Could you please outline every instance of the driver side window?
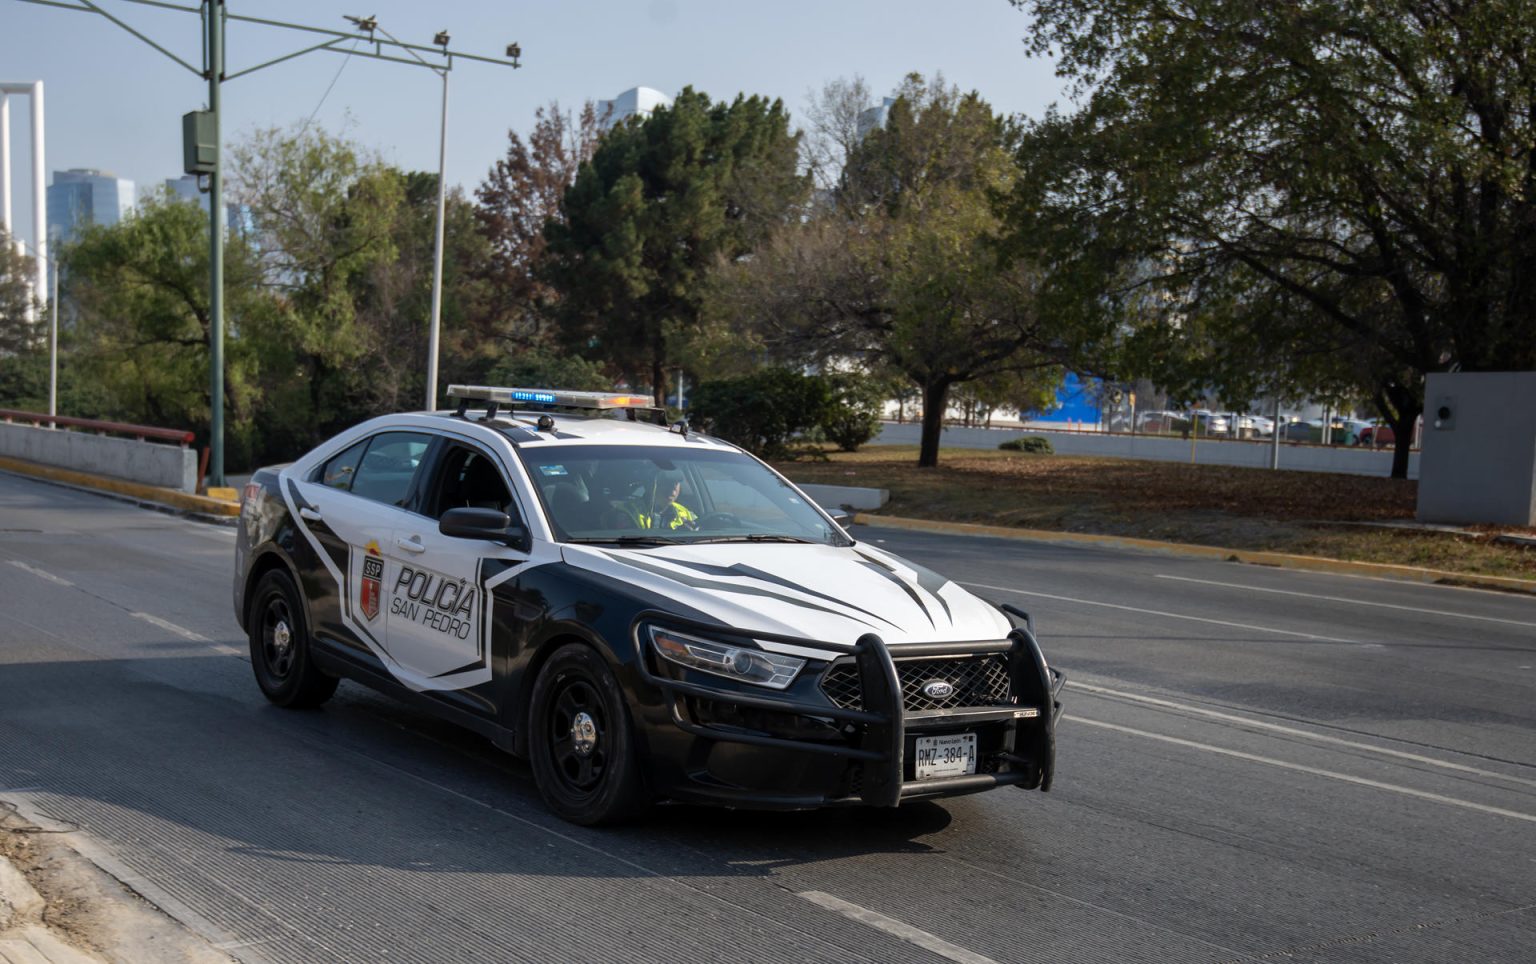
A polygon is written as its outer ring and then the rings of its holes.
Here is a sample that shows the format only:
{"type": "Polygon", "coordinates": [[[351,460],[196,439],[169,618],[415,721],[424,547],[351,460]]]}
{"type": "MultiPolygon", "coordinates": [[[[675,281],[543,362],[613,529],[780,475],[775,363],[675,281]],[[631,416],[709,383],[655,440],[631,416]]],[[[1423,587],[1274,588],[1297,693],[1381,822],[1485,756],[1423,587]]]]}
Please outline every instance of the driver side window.
{"type": "Polygon", "coordinates": [[[519,513],[496,463],[482,451],[461,444],[449,444],[442,455],[429,502],[423,506],[422,513],[435,520],[451,508],[485,508],[505,512],[516,524],[519,513]]]}

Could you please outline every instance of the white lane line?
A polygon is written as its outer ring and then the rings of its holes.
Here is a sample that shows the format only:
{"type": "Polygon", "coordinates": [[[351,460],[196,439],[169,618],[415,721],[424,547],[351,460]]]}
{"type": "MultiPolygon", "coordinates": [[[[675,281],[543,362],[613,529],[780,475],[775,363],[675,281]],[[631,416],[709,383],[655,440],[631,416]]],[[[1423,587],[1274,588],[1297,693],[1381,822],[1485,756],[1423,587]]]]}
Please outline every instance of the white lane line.
{"type": "Polygon", "coordinates": [[[140,612],[131,612],[132,616],[192,641],[203,642],[211,642],[210,639],[195,632],[151,614],[140,612]]]}
{"type": "Polygon", "coordinates": [[[1301,597],[1345,603],[1355,606],[1380,608],[1519,626],[1536,628],[1536,621],[1527,621],[1385,603],[1297,591],[1287,590],[1164,574],[1156,574],[1156,578],[1231,588],[1249,591],[1301,597]]]}
{"type": "Polygon", "coordinates": [[[1170,612],[1147,609],[1099,601],[999,586],[973,583],[960,583],[969,587],[1006,592],[1136,613],[1198,622],[1228,627],[1320,641],[1350,644],[1370,648],[1383,648],[1379,644],[1307,633],[1170,612]]]}
{"type": "Polygon", "coordinates": [[[994,960],[948,942],[925,931],[823,892],[815,891],[798,892],[798,896],[824,908],[923,948],[949,960],[966,964],[997,964],[994,960]]]}
{"type": "Polygon", "coordinates": [[[214,643],[211,639],[186,628],[148,613],[140,612],[131,612],[132,616],[191,641],[197,642],[210,643],[213,650],[222,654],[239,657],[244,655],[242,651],[224,644],[214,643]]]}
{"type": "Polygon", "coordinates": [[[1244,726],[1295,736],[1312,741],[1351,748],[1472,775],[1536,787],[1536,780],[1532,780],[1464,765],[1423,755],[1373,745],[1208,709],[1194,705],[1068,680],[1066,685],[1070,688],[1095,694],[1115,697],[1144,704],[1231,722],[1244,726]]]}
{"type": "Polygon", "coordinates": [[[1067,718],[1076,723],[1106,729],[1193,749],[1327,778],[1498,816],[1536,823],[1536,815],[1485,805],[1462,799],[1276,759],[1100,721],[1073,715],[1067,718]]]}
{"type": "Polygon", "coordinates": [[[19,560],[9,560],[10,565],[28,572],[43,579],[62,586],[71,587],[75,584],[63,578],[19,560]]]}

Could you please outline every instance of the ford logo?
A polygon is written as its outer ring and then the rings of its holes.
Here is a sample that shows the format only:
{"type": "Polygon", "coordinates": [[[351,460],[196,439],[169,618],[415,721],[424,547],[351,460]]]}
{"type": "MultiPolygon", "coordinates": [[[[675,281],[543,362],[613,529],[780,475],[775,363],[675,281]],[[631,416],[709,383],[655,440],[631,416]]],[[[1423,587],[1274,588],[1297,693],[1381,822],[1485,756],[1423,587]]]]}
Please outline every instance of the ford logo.
{"type": "Polygon", "coordinates": [[[954,692],[954,686],[946,681],[936,680],[926,683],[921,689],[922,693],[931,699],[940,700],[951,696],[954,692]]]}

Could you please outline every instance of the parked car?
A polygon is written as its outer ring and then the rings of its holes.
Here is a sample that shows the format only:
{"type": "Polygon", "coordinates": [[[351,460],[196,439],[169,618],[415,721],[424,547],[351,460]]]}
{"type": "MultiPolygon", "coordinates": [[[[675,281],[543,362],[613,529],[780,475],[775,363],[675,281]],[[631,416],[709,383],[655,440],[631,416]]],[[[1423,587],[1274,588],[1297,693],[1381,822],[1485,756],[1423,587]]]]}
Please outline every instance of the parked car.
{"type": "Polygon", "coordinates": [[[1186,415],[1176,412],[1164,410],[1153,410],[1139,413],[1136,420],[1137,431],[1147,433],[1167,433],[1172,434],[1184,432],[1188,425],[1188,419],[1186,415]]]}
{"type": "Polygon", "coordinates": [[[1320,442],[1322,430],[1321,422],[1297,419],[1293,419],[1286,424],[1282,431],[1282,438],[1287,441],[1300,442],[1320,442]]]}
{"type": "Polygon", "coordinates": [[[1197,432],[1201,436],[1227,435],[1230,431],[1231,423],[1226,415],[1214,413],[1208,410],[1199,409],[1193,411],[1197,432]]]}
{"type": "Polygon", "coordinates": [[[1395,445],[1395,430],[1389,425],[1368,425],[1358,434],[1356,444],[1371,447],[1389,447],[1395,445]]]}

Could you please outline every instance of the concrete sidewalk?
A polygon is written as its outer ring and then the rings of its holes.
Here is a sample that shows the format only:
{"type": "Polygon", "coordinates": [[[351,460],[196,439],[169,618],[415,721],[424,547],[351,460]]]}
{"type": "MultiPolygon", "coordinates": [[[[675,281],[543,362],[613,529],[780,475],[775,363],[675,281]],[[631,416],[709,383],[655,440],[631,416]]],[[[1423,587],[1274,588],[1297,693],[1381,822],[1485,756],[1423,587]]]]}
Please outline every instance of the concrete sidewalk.
{"type": "Polygon", "coordinates": [[[146,507],[212,519],[232,519],[240,514],[239,489],[228,490],[229,499],[220,499],[83,472],[0,456],[0,470],[70,487],[84,489],[146,507]]]}
{"type": "Polygon", "coordinates": [[[186,962],[190,964],[228,964],[230,959],[78,853],[68,841],[76,832],[67,828],[44,827],[20,815],[15,805],[0,799],[0,964],[101,964],[105,962],[186,962]]]}

